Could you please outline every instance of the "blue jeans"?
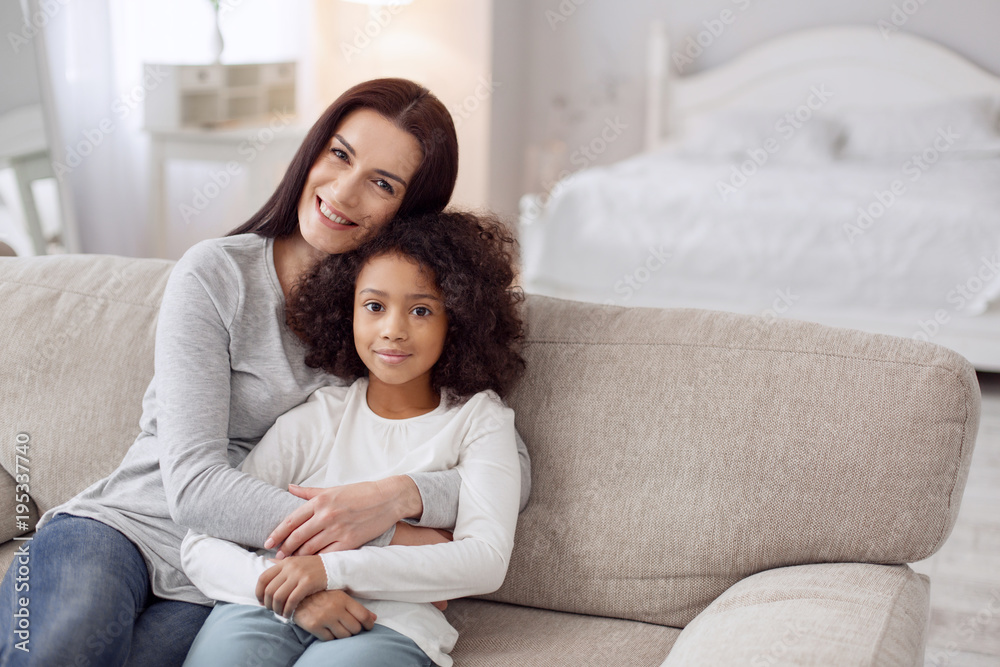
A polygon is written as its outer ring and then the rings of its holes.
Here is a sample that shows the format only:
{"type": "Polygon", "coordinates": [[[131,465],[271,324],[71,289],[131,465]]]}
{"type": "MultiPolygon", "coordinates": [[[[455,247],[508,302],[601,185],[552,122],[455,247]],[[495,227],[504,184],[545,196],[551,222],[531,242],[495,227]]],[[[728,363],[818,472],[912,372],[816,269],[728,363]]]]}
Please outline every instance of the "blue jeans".
{"type": "Polygon", "coordinates": [[[249,605],[218,603],[192,645],[185,667],[217,667],[221,665],[240,665],[244,667],[288,667],[327,667],[341,665],[352,667],[429,667],[433,662],[411,639],[393,630],[377,624],[372,629],[347,638],[322,641],[296,625],[282,622],[269,609],[249,605]]]}
{"type": "Polygon", "coordinates": [[[96,520],[63,514],[55,517],[26,542],[27,556],[16,556],[0,587],[0,665],[75,665],[106,666],[131,665],[182,665],[189,647],[212,608],[191,603],[162,599],[153,595],[146,565],[139,549],[119,531],[96,520]],[[27,625],[13,614],[22,613],[27,609],[27,625]],[[24,567],[28,569],[27,591],[24,587],[24,567]]]}

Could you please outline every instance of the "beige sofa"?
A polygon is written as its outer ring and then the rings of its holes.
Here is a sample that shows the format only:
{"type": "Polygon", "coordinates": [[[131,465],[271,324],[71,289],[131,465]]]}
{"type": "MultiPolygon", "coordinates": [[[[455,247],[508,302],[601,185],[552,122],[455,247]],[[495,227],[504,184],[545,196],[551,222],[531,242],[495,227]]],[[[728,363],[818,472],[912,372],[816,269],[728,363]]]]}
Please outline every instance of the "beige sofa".
{"type": "MultiPolygon", "coordinates": [[[[698,665],[922,665],[930,581],[905,565],[932,555],[949,535],[957,516],[977,430],[981,397],[973,368],[955,353],[930,344],[803,323],[696,310],[625,309],[530,297],[527,302],[527,374],[510,401],[533,459],[533,496],[519,523],[516,544],[505,585],[487,599],[454,601],[447,612],[462,634],[454,655],[458,665],[698,665]]],[[[143,392],[153,372],[152,353],[158,303],[172,263],[105,256],[67,256],[0,259],[0,346],[0,442],[3,567],[16,547],[12,477],[18,432],[30,437],[26,463],[34,506],[43,512],[111,471],[136,436],[143,392]]]]}

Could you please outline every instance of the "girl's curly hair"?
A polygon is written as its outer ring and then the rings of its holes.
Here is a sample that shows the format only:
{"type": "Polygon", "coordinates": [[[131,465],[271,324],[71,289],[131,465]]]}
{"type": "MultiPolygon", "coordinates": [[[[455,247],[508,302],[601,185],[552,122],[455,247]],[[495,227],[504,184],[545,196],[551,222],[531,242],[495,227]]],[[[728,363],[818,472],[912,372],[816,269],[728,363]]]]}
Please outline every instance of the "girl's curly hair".
{"type": "Polygon", "coordinates": [[[525,298],[520,288],[512,286],[514,277],[513,260],[516,241],[497,217],[452,211],[393,219],[350,252],[326,256],[293,286],[286,307],[286,322],[307,346],[306,364],[352,381],[369,373],[355,350],[353,324],[355,283],[365,263],[376,257],[396,253],[411,259],[427,271],[444,297],[448,326],[443,350],[430,375],[433,389],[446,392],[451,400],[460,401],[489,388],[502,397],[511,389],[526,365],[518,349],[524,333],[518,305],[525,298]]]}

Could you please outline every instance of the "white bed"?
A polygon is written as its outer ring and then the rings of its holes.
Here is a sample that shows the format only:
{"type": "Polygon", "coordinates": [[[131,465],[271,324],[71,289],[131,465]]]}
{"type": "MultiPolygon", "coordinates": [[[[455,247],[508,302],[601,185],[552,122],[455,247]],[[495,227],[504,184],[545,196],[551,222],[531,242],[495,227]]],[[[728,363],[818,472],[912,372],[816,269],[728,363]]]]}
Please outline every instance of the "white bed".
{"type": "Polygon", "coordinates": [[[928,340],[957,349],[983,371],[1000,369],[1000,80],[940,45],[898,32],[885,39],[877,28],[861,26],[803,31],[774,40],[718,68],[685,78],[669,77],[669,49],[660,32],[652,39],[646,152],[617,164],[578,172],[545,194],[522,199],[521,232],[524,286],[528,292],[629,306],[694,307],[786,317],[928,340]]]}

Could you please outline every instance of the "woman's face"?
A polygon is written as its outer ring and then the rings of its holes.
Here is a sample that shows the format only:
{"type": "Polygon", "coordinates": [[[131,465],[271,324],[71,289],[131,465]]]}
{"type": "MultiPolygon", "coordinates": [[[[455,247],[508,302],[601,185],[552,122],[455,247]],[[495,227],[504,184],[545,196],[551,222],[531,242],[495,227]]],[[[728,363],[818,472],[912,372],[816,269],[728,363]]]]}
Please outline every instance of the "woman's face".
{"type": "Polygon", "coordinates": [[[309,172],[298,207],[299,229],[304,239],[316,250],[330,255],[354,249],[364,237],[391,219],[398,209],[422,159],[422,152],[417,139],[371,109],[361,108],[353,111],[343,118],[327,148],[319,157],[309,172]]]}

